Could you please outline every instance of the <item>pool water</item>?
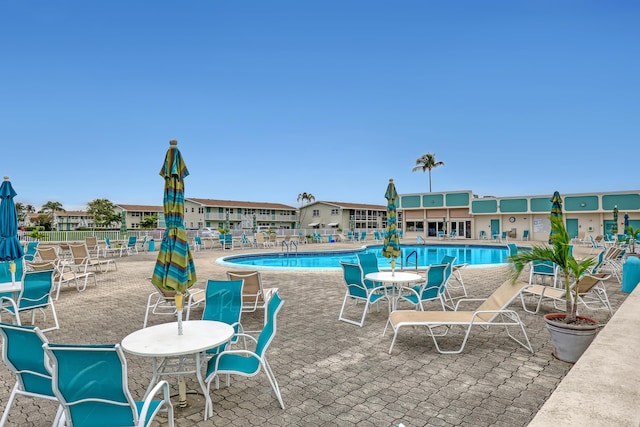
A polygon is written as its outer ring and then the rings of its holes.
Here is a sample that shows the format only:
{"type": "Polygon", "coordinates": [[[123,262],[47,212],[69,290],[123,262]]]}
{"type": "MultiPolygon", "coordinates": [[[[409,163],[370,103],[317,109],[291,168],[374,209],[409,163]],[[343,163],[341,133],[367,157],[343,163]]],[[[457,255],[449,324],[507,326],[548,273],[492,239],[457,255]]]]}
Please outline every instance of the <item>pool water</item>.
{"type": "MultiPolygon", "coordinates": [[[[349,250],[288,253],[278,252],[255,253],[222,257],[215,261],[219,264],[230,267],[272,269],[340,269],[340,261],[353,263],[357,263],[357,253],[369,252],[377,255],[380,269],[391,269],[390,260],[382,256],[382,245],[377,245],[357,249],[349,250]]],[[[418,267],[425,267],[431,264],[438,264],[445,255],[456,256],[455,264],[488,265],[505,263],[508,255],[508,249],[500,246],[476,245],[401,245],[403,263],[398,257],[396,261],[396,268],[401,268],[404,262],[404,267],[415,268],[416,253],[417,256],[418,267]],[[407,265],[407,256],[411,264],[407,265]]]]}

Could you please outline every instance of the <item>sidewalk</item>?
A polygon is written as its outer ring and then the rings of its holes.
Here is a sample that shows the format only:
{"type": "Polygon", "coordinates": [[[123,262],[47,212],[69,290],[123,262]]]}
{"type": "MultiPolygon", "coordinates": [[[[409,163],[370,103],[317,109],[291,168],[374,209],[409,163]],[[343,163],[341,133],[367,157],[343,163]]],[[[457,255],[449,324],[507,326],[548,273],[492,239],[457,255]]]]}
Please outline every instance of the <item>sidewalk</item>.
{"type": "MultiPolygon", "coordinates": [[[[553,358],[548,334],[541,316],[523,312],[518,302],[512,305],[524,319],[535,354],[530,353],[506,337],[502,331],[474,331],[463,353],[458,355],[441,355],[435,351],[432,341],[419,330],[408,330],[399,336],[392,355],[387,354],[392,335],[382,335],[387,316],[386,309],[372,311],[361,328],[337,320],[344,293],[341,271],[263,271],[264,287],[278,287],[285,303],[279,314],[277,336],[266,353],[281,389],[286,409],[281,409],[264,374],[249,378],[232,377],[231,386],[213,390],[214,416],[203,422],[204,398],[196,394],[188,394],[190,406],[184,409],[176,408],[176,426],[324,425],[392,426],[402,421],[405,426],[527,426],[572,366],[553,358]]],[[[63,288],[56,306],[61,329],[46,334],[51,342],[115,343],[142,326],[147,296],[153,290],[149,282],[157,252],[115,259],[119,270],[98,275],[98,288],[90,284],[85,292],[79,293],[73,288],[63,288]]],[[[19,397],[11,410],[10,425],[29,426],[50,426],[56,410],[54,403],[19,397]]],[[[464,268],[462,273],[470,297],[485,297],[507,278],[506,267],[464,268]]],[[[224,279],[226,269],[214,263],[216,258],[245,251],[204,250],[194,253],[199,288],[210,278],[224,279]]],[[[150,380],[151,361],[142,357],[127,356],[130,387],[136,399],[143,394],[150,380]]],[[[4,364],[0,364],[0,410],[4,406],[15,381],[4,364]]],[[[627,296],[615,280],[607,282],[611,303],[616,310],[627,296]]],[[[263,319],[260,312],[242,316],[246,330],[263,319]]],[[[337,244],[314,244],[305,246],[305,250],[328,248],[337,249],[337,244]]],[[[608,320],[605,310],[589,313],[604,323],[608,320]]],[[[151,316],[150,325],[168,321],[167,317],[151,316]]],[[[195,379],[187,378],[188,390],[199,389],[195,379]]],[[[172,381],[172,394],[177,395],[177,381],[172,381]]],[[[202,312],[196,309],[191,318],[198,318],[202,312]]],[[[346,243],[339,248],[358,247],[346,243]]]]}

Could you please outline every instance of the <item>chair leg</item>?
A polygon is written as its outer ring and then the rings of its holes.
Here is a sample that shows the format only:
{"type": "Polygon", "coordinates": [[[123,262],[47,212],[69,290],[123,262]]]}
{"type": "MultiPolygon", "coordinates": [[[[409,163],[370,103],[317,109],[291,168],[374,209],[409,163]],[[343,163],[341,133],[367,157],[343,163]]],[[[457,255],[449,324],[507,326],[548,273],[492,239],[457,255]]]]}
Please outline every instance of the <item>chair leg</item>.
{"type": "Polygon", "coordinates": [[[8,400],[6,404],[4,412],[1,419],[0,420],[0,426],[5,426],[9,413],[9,412],[14,401],[16,396],[16,391],[18,387],[17,381],[12,390],[8,400]]]}
{"type": "Polygon", "coordinates": [[[263,366],[268,379],[274,391],[282,409],[286,409],[285,408],[278,384],[274,374],[271,368],[266,359],[263,358],[263,366]]]}

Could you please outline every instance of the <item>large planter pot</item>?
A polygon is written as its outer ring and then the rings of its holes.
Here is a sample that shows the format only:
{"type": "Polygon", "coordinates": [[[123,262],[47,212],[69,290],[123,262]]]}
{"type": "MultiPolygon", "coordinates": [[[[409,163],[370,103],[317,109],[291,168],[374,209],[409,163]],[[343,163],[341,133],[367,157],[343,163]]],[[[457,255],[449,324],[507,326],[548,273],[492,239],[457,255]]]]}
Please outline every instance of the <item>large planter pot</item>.
{"type": "Polygon", "coordinates": [[[578,360],[594,339],[599,327],[598,321],[584,316],[576,316],[587,322],[586,324],[570,324],[562,323],[565,317],[565,313],[550,313],[543,316],[551,336],[551,339],[554,350],[554,355],[560,360],[571,363],[575,363],[578,360]]]}

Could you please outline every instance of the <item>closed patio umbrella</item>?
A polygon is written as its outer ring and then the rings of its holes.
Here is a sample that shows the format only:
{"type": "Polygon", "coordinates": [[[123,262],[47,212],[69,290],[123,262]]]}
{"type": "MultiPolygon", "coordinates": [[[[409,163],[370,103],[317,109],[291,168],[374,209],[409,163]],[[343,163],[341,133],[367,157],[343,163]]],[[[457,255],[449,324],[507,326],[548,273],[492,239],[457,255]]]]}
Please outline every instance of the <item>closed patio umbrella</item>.
{"type": "Polygon", "coordinates": [[[400,247],[397,229],[397,211],[398,195],[392,178],[390,180],[385,195],[387,202],[387,231],[383,242],[382,255],[387,258],[391,259],[392,274],[395,274],[395,258],[401,255],[400,247]]]}
{"type": "Polygon", "coordinates": [[[255,214],[253,214],[252,232],[254,235],[257,231],[257,219],[255,214]]]}
{"type": "Polygon", "coordinates": [[[17,215],[14,198],[17,194],[11,184],[9,177],[5,176],[3,182],[0,187],[0,261],[9,261],[9,266],[12,282],[15,282],[15,277],[16,267],[14,261],[23,257],[24,253],[22,246],[19,241],[17,235],[18,230],[17,215]]]}
{"type": "Polygon", "coordinates": [[[121,218],[120,223],[121,221],[120,228],[120,232],[122,235],[126,235],[127,232],[126,213],[124,210],[121,214],[121,218]]]}
{"type": "MultiPolygon", "coordinates": [[[[555,191],[553,195],[551,200],[552,204],[550,216],[553,217],[557,217],[562,218],[562,199],[558,191],[555,191]]],[[[550,233],[549,242],[550,245],[552,242],[551,237],[553,234],[553,229],[550,233]]]]}
{"type": "Polygon", "coordinates": [[[618,219],[619,213],[617,205],[615,205],[613,211],[613,224],[611,229],[611,233],[615,240],[615,236],[618,232],[618,219]]]}
{"type": "Polygon", "coordinates": [[[624,230],[626,233],[626,231],[629,226],[629,216],[626,212],[623,218],[624,224],[624,230]]]}
{"type": "Polygon", "coordinates": [[[160,175],[165,179],[163,207],[166,226],[151,281],[155,285],[164,289],[176,291],[176,309],[178,313],[178,334],[182,336],[182,315],[184,292],[196,282],[196,274],[194,262],[187,239],[186,231],[184,225],[184,178],[189,175],[187,168],[178,149],[176,140],[171,140],[160,175]]]}

